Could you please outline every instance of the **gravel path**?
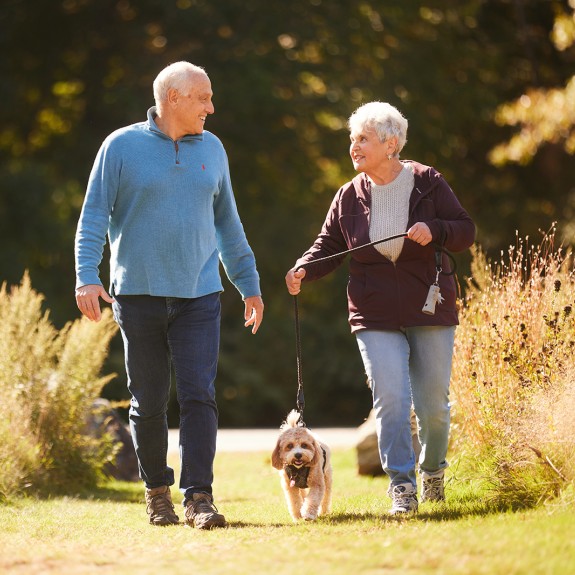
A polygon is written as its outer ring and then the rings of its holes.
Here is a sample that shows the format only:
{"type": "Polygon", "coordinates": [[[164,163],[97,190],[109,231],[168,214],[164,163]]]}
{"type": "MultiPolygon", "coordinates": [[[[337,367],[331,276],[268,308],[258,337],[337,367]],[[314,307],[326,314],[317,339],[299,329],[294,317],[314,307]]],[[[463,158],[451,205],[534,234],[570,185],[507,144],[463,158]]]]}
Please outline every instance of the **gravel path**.
{"type": "MultiPolygon", "coordinates": [[[[273,451],[280,429],[219,429],[217,443],[217,450],[222,452],[227,451],[273,451]]],[[[357,441],[357,428],[314,428],[313,431],[332,448],[350,448],[355,446],[357,441]]],[[[178,452],[178,445],[179,429],[172,429],[169,433],[169,450],[178,452]]]]}

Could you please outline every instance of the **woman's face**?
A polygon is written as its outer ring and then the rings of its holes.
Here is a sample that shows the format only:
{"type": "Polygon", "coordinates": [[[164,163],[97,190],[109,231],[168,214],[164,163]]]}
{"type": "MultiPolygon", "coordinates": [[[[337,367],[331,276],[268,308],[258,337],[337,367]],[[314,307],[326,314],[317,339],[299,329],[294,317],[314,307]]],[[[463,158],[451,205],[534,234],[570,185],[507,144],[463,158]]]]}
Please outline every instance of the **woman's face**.
{"type": "Polygon", "coordinates": [[[388,161],[386,156],[394,150],[390,150],[390,140],[381,142],[374,129],[361,129],[359,130],[352,130],[350,134],[350,154],[353,165],[356,171],[365,173],[369,175],[381,169],[382,165],[388,161]]]}

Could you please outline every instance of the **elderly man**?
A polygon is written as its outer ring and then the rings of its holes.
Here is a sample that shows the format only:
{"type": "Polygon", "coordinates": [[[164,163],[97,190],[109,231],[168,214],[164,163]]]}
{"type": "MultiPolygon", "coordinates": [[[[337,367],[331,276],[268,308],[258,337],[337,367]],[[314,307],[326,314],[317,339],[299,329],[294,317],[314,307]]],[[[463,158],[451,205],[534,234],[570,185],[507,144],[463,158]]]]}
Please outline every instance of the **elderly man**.
{"type": "Polygon", "coordinates": [[[179,524],[169,489],[174,483],[174,471],[167,464],[167,411],[172,363],[174,368],[180,419],[181,490],[187,524],[202,529],[226,526],[226,522],[213,503],[212,484],[217,428],[217,410],[214,385],[219,352],[221,279],[219,272],[220,259],[228,277],[245,301],[244,321],[255,335],[260,325],[264,309],[254,255],[247,241],[234,199],[226,153],[220,140],[203,127],[213,110],[211,81],[203,69],[187,62],[177,62],[163,69],[152,84],[156,106],[148,109],[147,120],[116,130],[103,141],[91,172],[75,240],[76,274],[76,299],[79,310],[93,322],[101,319],[100,298],[111,304],[123,337],[128,386],[131,395],[130,428],[143,482],[149,520],[154,525],[179,524]],[[104,289],[98,274],[107,233],[110,246],[110,294],[104,289]]]}

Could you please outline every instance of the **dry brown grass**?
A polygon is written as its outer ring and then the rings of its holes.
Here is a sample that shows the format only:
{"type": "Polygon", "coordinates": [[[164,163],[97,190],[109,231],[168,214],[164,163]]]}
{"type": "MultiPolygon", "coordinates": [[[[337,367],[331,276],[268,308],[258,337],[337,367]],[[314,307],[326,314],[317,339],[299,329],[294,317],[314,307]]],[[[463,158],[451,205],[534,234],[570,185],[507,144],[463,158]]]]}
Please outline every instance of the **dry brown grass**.
{"type": "Polygon", "coordinates": [[[20,284],[9,289],[4,283],[0,290],[0,470],[0,500],[19,491],[46,488],[52,491],[66,489],[67,485],[89,484],[97,481],[106,462],[112,457],[113,447],[110,441],[96,439],[85,432],[85,422],[94,409],[93,404],[110,376],[102,378],[99,373],[107,353],[108,345],[117,327],[108,309],[99,323],[91,323],[87,320],[77,320],[68,324],[60,332],[50,323],[49,313],[42,310],[43,296],[34,291],[27,273],[20,284]]]}
{"type": "Polygon", "coordinates": [[[571,413],[575,393],[573,382],[575,371],[575,328],[573,307],[575,303],[575,281],[571,254],[554,246],[554,229],[535,246],[520,238],[497,263],[489,262],[479,248],[474,251],[472,269],[457,335],[453,375],[456,420],[461,431],[459,442],[471,444],[487,467],[484,471],[494,488],[494,496],[500,503],[512,505],[533,505],[556,494],[575,479],[575,423],[571,413]]]}

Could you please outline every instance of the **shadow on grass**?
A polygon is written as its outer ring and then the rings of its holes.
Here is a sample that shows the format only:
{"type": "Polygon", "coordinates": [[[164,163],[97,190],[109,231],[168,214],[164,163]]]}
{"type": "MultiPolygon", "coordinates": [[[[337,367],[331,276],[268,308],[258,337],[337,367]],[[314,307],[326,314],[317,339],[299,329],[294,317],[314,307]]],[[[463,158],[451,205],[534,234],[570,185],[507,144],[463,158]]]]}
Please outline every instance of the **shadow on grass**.
{"type": "Polygon", "coordinates": [[[373,526],[378,524],[383,525],[396,525],[408,522],[440,522],[455,521],[464,517],[485,516],[502,511],[479,503],[472,507],[464,509],[455,509],[444,506],[434,505],[435,509],[423,510],[418,513],[407,516],[391,516],[385,511],[378,513],[370,512],[360,513],[356,512],[352,513],[334,513],[327,516],[320,517],[315,521],[303,521],[283,523],[264,523],[240,521],[228,521],[228,528],[276,528],[297,527],[301,525],[310,525],[314,524],[326,526],[349,525],[367,523],[373,526]]]}
{"type": "MultiPolygon", "coordinates": [[[[484,516],[511,511],[508,507],[497,505],[480,494],[473,491],[461,493],[446,502],[420,504],[418,514],[406,517],[390,516],[388,510],[383,508],[381,512],[368,511],[364,512],[352,511],[334,512],[327,516],[320,517],[314,522],[303,521],[299,522],[271,522],[229,521],[227,527],[236,529],[255,528],[281,528],[316,523],[326,525],[349,525],[366,522],[371,524],[378,523],[384,525],[400,524],[406,521],[429,522],[440,522],[455,521],[465,517],[484,516]]],[[[38,499],[73,498],[81,500],[106,501],[122,503],[144,504],[144,491],[142,482],[130,482],[111,480],[95,488],[80,489],[75,493],[61,493],[55,492],[32,495],[38,499]]],[[[179,505],[181,501],[177,493],[173,493],[175,505],[179,505]]],[[[239,501],[250,501],[247,497],[239,501]]],[[[238,499],[233,499],[236,504],[238,499]]]]}
{"type": "Polygon", "coordinates": [[[262,523],[243,521],[228,521],[227,529],[234,528],[238,529],[247,528],[283,528],[288,527],[291,525],[295,525],[295,523],[262,523]]]}
{"type": "Polygon", "coordinates": [[[144,488],[142,482],[126,482],[116,481],[98,487],[94,489],[79,493],[78,497],[82,499],[89,499],[122,502],[131,502],[142,503],[144,500],[144,488]]]}
{"type": "Polygon", "coordinates": [[[479,497],[470,497],[465,500],[460,499],[456,502],[436,503],[428,503],[420,505],[418,513],[405,516],[393,516],[388,514],[387,510],[377,513],[372,512],[360,513],[335,513],[323,519],[333,524],[341,524],[367,521],[371,522],[376,521],[388,524],[395,524],[407,521],[436,522],[454,521],[465,517],[486,516],[499,513],[509,509],[496,506],[479,497]]]}
{"type": "Polygon", "coordinates": [[[87,500],[142,503],[144,496],[143,484],[140,482],[129,482],[110,480],[110,481],[95,487],[82,487],[74,492],[69,490],[65,491],[56,489],[34,492],[30,492],[26,495],[41,500],[47,500],[59,498],[72,498],[82,500],[87,500]]]}

